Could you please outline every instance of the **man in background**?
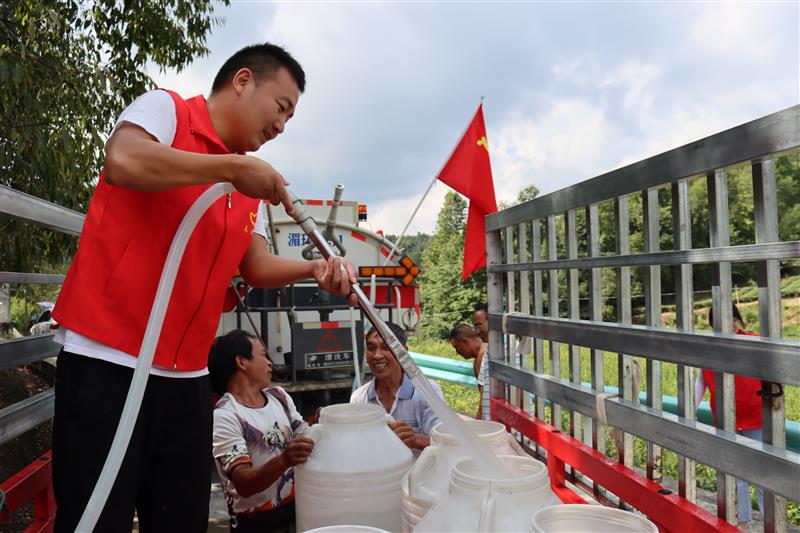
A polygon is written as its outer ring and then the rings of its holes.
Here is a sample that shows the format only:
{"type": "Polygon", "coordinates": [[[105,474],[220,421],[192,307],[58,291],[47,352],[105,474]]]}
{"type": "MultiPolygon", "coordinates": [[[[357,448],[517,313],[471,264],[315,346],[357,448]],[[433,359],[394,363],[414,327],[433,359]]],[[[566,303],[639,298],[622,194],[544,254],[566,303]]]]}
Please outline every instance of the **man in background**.
{"type": "Polygon", "coordinates": [[[488,390],[485,386],[488,374],[487,373],[486,352],[488,347],[487,343],[483,341],[480,334],[476,328],[466,323],[462,323],[453,328],[449,336],[450,342],[457,353],[466,359],[472,360],[473,366],[473,372],[478,380],[479,398],[480,397],[476,418],[481,419],[488,417],[488,398],[486,398],[488,390]]]}

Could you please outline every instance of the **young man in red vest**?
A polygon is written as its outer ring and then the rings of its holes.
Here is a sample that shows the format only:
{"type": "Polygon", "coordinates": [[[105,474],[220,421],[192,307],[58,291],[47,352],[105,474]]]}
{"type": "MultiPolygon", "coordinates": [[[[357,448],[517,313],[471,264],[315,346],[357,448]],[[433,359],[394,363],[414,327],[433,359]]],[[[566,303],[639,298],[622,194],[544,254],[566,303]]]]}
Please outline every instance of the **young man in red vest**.
{"type": "Polygon", "coordinates": [[[275,287],[313,276],[324,290],[348,296],[355,271],[350,263],[339,259],[297,262],[268,254],[260,199],[289,207],[284,178],[268,162],[246,155],[283,132],[305,87],[305,74],[299,63],[280,47],[264,43],[239,50],[220,68],[207,101],[202,95],[186,100],[171,91],[157,90],[141,96],[122,113],[107,143],[105,164],[87,213],[79,245],[52,316],[62,325],[56,338],[64,347],[58,359],[53,445],[53,477],[57,504],[56,531],[74,531],[94,487],[116,431],[165,259],[176,230],[188,208],[212,183],[231,182],[238,191],[216,201],[199,222],[188,243],[175,282],[138,420],[119,475],[95,530],[100,531],[130,531],[135,510],[142,531],[206,531],[209,501],[212,413],[206,363],[223,304],[225,290],[237,268],[250,286],[275,287]]]}

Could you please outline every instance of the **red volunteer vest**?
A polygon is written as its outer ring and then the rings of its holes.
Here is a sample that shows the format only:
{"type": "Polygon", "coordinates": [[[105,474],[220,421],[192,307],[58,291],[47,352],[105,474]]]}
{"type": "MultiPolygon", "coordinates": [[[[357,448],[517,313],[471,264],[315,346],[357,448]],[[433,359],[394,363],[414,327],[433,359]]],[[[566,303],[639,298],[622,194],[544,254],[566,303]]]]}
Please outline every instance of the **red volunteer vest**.
{"type": "MultiPolygon", "coordinates": [[[[210,185],[182,187],[160,192],[139,192],[108,184],[102,172],[88,209],[78,249],[72,262],[52,316],[66,328],[115,349],[138,356],[166,257],[178,226],[191,205],[210,185]]],[[[199,370],[206,367],[209,350],[220,318],[225,291],[250,242],[259,201],[234,192],[217,200],[202,217],[189,240],[179,268],[153,362],[161,367],[183,371],[199,370]]],[[[187,100],[168,90],[176,106],[177,128],[172,148],[203,154],[228,154],[228,150],[215,131],[203,95],[187,100]]]]}
{"type": "MultiPolygon", "coordinates": [[[[761,388],[761,381],[754,378],[736,375],[735,380],[735,393],[736,431],[762,428],[762,404],[761,397],[756,394],[761,388]]],[[[703,369],[703,376],[710,393],[711,410],[716,424],[715,387],[715,372],[703,369]]],[[[759,336],[755,333],[738,330],[736,334],[755,336],[759,336]]]]}

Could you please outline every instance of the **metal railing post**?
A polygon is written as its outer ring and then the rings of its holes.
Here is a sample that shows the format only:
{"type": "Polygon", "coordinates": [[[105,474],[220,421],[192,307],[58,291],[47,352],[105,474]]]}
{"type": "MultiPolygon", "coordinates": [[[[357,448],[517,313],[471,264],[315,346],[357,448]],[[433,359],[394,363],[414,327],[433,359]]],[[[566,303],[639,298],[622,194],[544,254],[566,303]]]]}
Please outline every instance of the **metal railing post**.
{"type": "MultiPolygon", "coordinates": [[[[617,323],[627,325],[632,324],[631,295],[631,268],[627,266],[622,266],[615,269],[616,273],[616,304],[617,323]]],[[[621,196],[614,199],[614,208],[616,243],[616,253],[621,256],[630,254],[629,234],[630,230],[629,201],[627,196],[621,196]]],[[[618,388],[621,392],[620,396],[629,401],[638,401],[639,390],[633,391],[633,358],[623,353],[618,353],[618,388]]],[[[621,463],[626,466],[632,466],[634,458],[633,451],[633,435],[624,432],[620,443],[622,450],[618,451],[621,463]]]]}
{"type": "MultiPolygon", "coordinates": [[[[775,158],[769,157],[753,162],[751,166],[752,171],[756,243],[779,242],[778,228],[776,177],[775,158]]],[[[761,336],[782,337],[780,274],[780,264],[778,260],[767,260],[757,262],[757,281],[759,289],[759,322],[761,336]]],[[[764,393],[762,397],[762,441],[784,449],[786,445],[785,418],[785,397],[772,396],[780,390],[777,385],[764,381],[761,388],[764,393]]],[[[777,532],[782,533],[788,530],[786,499],[764,490],[764,528],[767,533],[777,532]]]]}
{"type": "MultiPolygon", "coordinates": [[[[649,188],[642,192],[644,252],[656,252],[660,249],[658,188],[649,188]]],[[[645,319],[648,326],[657,327],[661,325],[661,266],[654,265],[644,268],[645,310],[645,319]]],[[[648,358],[646,364],[646,380],[647,402],[650,407],[661,409],[662,405],[662,371],[660,361],[648,358]]],[[[662,449],[648,441],[647,448],[647,477],[659,483],[662,478],[662,449]]]]}
{"type": "MultiPolygon", "coordinates": [[[[579,274],[577,269],[568,269],[567,274],[568,296],[568,317],[572,320],[580,320],[579,293],[579,274]]],[[[567,257],[573,259],[578,258],[577,213],[574,208],[565,212],[565,233],[567,245],[567,257]]],[[[569,373],[570,381],[577,384],[581,384],[581,347],[576,345],[569,345],[569,373]]],[[[569,430],[570,436],[581,439],[583,422],[581,414],[570,410],[570,425],[569,430]]]]}
{"type": "MultiPolygon", "coordinates": [[[[503,273],[487,269],[488,293],[488,313],[503,313],[504,293],[503,273]]],[[[503,333],[495,328],[490,328],[489,335],[489,351],[490,361],[505,361],[503,333]]],[[[495,265],[501,263],[501,252],[500,233],[497,231],[487,232],[487,266],[495,265]]],[[[490,394],[492,398],[505,398],[505,384],[494,376],[490,368],[490,394]]]]}
{"type": "MultiPolygon", "coordinates": [[[[550,317],[559,317],[558,269],[552,269],[548,271],[548,309],[550,317]]],[[[555,215],[547,216],[546,222],[547,226],[547,256],[550,261],[557,259],[557,218],[555,215]]],[[[552,376],[561,377],[561,370],[560,343],[555,342],[551,339],[549,343],[550,372],[552,376]]],[[[560,429],[562,428],[561,412],[561,407],[555,403],[551,403],[551,421],[552,425],[560,429]]]]}
{"type": "MultiPolygon", "coordinates": [[[[709,218],[709,235],[711,247],[725,247],[730,245],[730,236],[727,173],[723,170],[717,170],[707,175],[709,218]]],[[[712,269],[712,305],[714,320],[713,328],[715,332],[733,333],[731,266],[729,262],[717,262],[712,269]]],[[[726,431],[735,433],[735,383],[733,374],[716,372],[715,376],[716,399],[715,397],[716,425],[726,431]]],[[[717,515],[731,523],[736,523],[737,516],[735,479],[731,475],[717,471],[717,515]]]]}
{"type": "MultiPolygon", "coordinates": [[[[686,250],[691,248],[691,223],[689,193],[689,184],[687,179],[682,179],[672,183],[672,209],[674,250],[686,250]]],[[[676,328],[685,331],[693,331],[693,267],[687,263],[674,267],[675,281],[674,285],[676,317],[676,328]]],[[[693,368],[678,363],[677,368],[678,415],[691,420],[696,420],[694,385],[692,377],[693,368]]],[[[695,474],[696,466],[695,461],[680,455],[678,459],[679,494],[692,502],[696,502],[696,483],[695,474]]]]}

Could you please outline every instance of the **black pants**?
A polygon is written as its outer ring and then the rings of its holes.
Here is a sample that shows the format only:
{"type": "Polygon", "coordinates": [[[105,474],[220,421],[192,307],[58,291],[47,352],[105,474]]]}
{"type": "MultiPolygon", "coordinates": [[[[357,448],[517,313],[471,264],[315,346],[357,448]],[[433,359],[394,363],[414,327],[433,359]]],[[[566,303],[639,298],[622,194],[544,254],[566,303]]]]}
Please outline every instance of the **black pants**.
{"type": "MultiPolygon", "coordinates": [[[[134,511],[137,511],[141,532],[203,532],[207,530],[210,491],[212,410],[208,377],[183,379],[150,376],[137,421],[121,469],[94,531],[101,532],[131,532],[134,511]]],[[[57,508],[55,532],[74,532],[96,483],[115,434],[133,373],[130,368],[62,351],[58,359],[55,390],[55,413],[53,433],[53,479],[57,508]]]]}
{"type": "Polygon", "coordinates": [[[248,516],[241,516],[231,519],[231,524],[230,531],[237,533],[295,533],[295,507],[294,500],[288,504],[267,512],[263,512],[248,516]]]}

